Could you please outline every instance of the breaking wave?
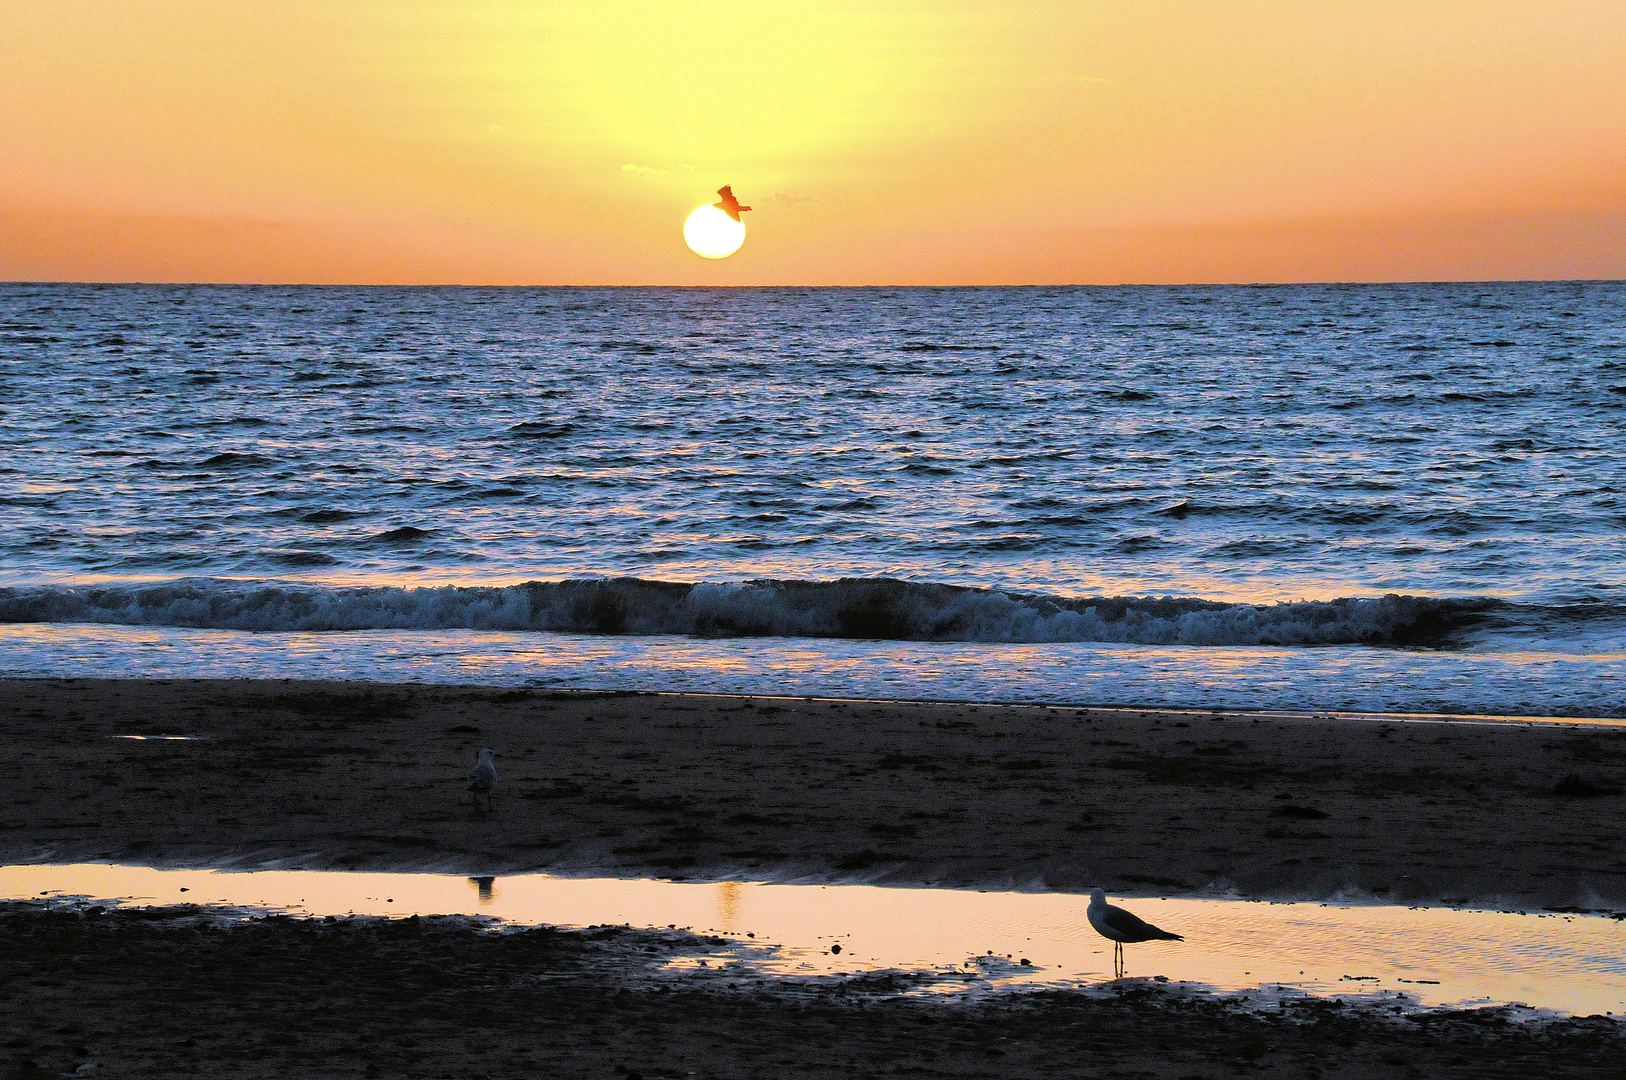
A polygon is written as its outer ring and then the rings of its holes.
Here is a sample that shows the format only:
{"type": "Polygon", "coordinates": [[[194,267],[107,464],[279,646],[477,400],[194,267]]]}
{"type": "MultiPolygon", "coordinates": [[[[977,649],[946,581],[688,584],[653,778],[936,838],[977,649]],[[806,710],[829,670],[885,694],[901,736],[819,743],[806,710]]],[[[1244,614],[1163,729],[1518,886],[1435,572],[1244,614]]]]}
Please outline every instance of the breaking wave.
{"type": "Polygon", "coordinates": [[[341,587],[302,583],[194,579],[142,584],[0,587],[0,623],[91,623],[259,631],[328,631],[402,629],[533,631],[708,637],[809,637],[884,640],[1028,643],[1101,642],[1159,645],[1317,645],[1447,646],[1510,605],[1487,598],[1446,599],[1399,595],[1257,605],[1172,597],[1071,598],[881,578],[848,578],[828,581],[758,580],[730,583],[674,583],[631,578],[593,578],[484,587],[341,587]]]}

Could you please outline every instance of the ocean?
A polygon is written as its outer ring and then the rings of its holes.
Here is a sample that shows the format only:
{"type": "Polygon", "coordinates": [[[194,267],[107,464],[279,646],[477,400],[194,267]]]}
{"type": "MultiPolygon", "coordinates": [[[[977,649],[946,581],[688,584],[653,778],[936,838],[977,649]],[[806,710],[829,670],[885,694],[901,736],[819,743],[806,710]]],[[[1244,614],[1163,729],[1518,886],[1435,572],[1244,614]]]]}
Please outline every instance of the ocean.
{"type": "Polygon", "coordinates": [[[904,289],[449,288],[3,284],[0,291],[0,671],[5,676],[260,676],[1092,704],[1604,717],[1626,713],[1626,282],[904,289]]]}

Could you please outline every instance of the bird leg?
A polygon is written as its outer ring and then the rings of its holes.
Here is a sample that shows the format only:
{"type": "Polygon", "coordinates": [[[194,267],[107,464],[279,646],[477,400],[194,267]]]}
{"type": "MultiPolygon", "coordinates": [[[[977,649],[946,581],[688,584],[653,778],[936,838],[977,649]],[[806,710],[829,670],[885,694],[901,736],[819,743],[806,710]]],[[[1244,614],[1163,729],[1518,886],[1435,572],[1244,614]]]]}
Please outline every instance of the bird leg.
{"type": "Polygon", "coordinates": [[[1115,978],[1123,978],[1126,972],[1125,967],[1124,948],[1122,942],[1115,942],[1114,947],[1114,966],[1115,978]]]}

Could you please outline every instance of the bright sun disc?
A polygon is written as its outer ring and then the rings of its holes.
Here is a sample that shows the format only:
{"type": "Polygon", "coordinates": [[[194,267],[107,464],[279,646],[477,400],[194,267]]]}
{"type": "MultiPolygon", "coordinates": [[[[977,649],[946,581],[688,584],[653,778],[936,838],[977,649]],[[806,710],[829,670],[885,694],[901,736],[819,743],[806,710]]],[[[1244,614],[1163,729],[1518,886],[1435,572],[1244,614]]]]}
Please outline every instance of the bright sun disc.
{"type": "Polygon", "coordinates": [[[738,250],[744,241],[746,229],[743,223],[732,219],[724,212],[713,205],[707,204],[699,207],[690,214],[683,228],[685,241],[696,254],[708,259],[720,259],[728,257],[738,250]]]}

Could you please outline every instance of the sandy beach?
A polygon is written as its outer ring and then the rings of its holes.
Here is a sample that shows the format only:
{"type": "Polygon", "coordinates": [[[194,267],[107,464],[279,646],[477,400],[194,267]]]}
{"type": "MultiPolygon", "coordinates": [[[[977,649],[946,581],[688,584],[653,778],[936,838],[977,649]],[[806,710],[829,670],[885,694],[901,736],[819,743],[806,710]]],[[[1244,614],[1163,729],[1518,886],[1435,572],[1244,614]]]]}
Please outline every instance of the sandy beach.
{"type": "MultiPolygon", "coordinates": [[[[577,873],[1082,889],[1098,882],[1117,895],[1235,893],[1262,898],[1347,895],[1456,904],[1603,908],[1626,903],[1617,818],[1626,783],[1626,730],[1552,725],[1464,726],[1351,719],[264,681],[0,681],[10,767],[0,774],[0,856],[7,862],[98,860],[147,864],[577,873]],[[480,746],[497,749],[500,779],[493,812],[475,811],[463,782],[480,746]]],[[[491,934],[465,918],[219,921],[192,907],[113,912],[26,900],[0,905],[0,994],[8,1019],[0,1066],[16,1077],[50,1077],[96,1062],[98,1075],[281,1076],[839,1077],[1270,1076],[1313,1077],[1615,1075],[1626,1034],[1618,1019],[1535,1019],[1502,1008],[1410,1015],[1310,999],[1263,1011],[1134,979],[1110,988],[963,999],[910,999],[907,976],[862,976],[815,985],[734,982],[717,969],[652,982],[652,967],[675,956],[703,957],[721,940],[677,932],[612,930],[491,934]]]]}
{"type": "Polygon", "coordinates": [[[1239,895],[1256,898],[1356,897],[1479,906],[1626,908],[1626,857],[1618,838],[1626,775],[1626,728],[1536,724],[1471,725],[1227,714],[544,691],[282,681],[0,680],[11,767],[0,774],[0,857],[9,862],[100,860],[149,864],[441,870],[489,875],[523,871],[1084,890],[1097,883],[1116,895],[1239,895]],[[475,813],[463,784],[480,746],[495,748],[501,777],[495,813],[475,813]]]}
{"type": "Polygon", "coordinates": [[[655,985],[641,976],[672,955],[705,955],[711,944],[680,932],[541,929],[502,935],[480,932],[461,919],[266,920],[220,927],[183,908],[127,912],[48,912],[21,904],[0,904],[0,1006],[6,1017],[0,1067],[19,1079],[51,1077],[95,1063],[95,1076],[282,1077],[296,1076],[549,1077],[635,1080],[801,1076],[825,1080],[877,1077],[1309,1077],[1344,1080],[1385,1077],[1617,1077],[1626,1035],[1615,1019],[1541,1020],[1494,1010],[1400,1016],[1313,999],[1259,1011],[1132,982],[1116,992],[1002,995],[976,1002],[900,997],[909,980],[888,974],[820,986],[737,986],[721,971],[655,985]]]}

